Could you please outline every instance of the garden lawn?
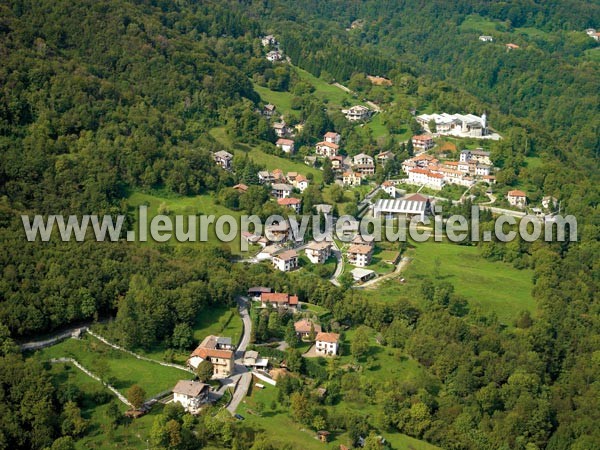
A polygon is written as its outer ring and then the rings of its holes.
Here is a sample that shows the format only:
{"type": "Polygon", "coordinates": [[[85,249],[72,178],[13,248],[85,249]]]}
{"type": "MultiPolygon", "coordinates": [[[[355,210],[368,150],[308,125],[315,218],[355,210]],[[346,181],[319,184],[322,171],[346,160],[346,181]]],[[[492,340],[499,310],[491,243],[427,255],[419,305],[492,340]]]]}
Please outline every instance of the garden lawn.
{"type": "Polygon", "coordinates": [[[33,355],[42,361],[46,361],[53,358],[69,357],[75,359],[86,368],[103,379],[108,381],[124,395],[132,385],[137,384],[145,390],[147,398],[172,388],[179,379],[189,379],[193,376],[188,372],[175,368],[162,366],[156,363],[140,360],[122,351],[111,348],[97,339],[86,334],[82,340],[69,339],[50,347],[38,351],[33,355]]]}
{"type": "Polygon", "coordinates": [[[236,307],[214,307],[200,312],[194,325],[194,340],[201,342],[207,335],[214,335],[232,338],[232,342],[235,346],[240,341],[243,331],[243,324],[236,307]]]}

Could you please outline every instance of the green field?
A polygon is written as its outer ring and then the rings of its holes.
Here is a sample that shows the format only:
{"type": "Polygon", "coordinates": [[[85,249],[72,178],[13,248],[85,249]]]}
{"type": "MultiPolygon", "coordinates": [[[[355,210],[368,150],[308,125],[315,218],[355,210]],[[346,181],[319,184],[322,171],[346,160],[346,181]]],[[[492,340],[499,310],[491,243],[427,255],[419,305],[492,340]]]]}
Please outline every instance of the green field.
{"type": "Polygon", "coordinates": [[[149,414],[130,422],[125,426],[121,425],[115,431],[106,427],[107,423],[106,412],[109,403],[98,405],[92,397],[93,393],[101,391],[111,396],[112,401],[117,402],[122,413],[129,408],[117,400],[113,394],[99,383],[89,377],[71,364],[53,364],[50,371],[53,383],[63,388],[70,385],[78,389],[82,395],[79,403],[83,418],[90,421],[85,436],[77,440],[75,444],[77,449],[138,449],[147,448],[146,437],[149,433],[156,416],[162,412],[162,406],[158,403],[149,414]]]}
{"type": "MultiPolygon", "coordinates": [[[[171,216],[176,214],[189,215],[213,215],[217,217],[224,215],[230,215],[239,219],[242,213],[238,211],[234,211],[224,206],[216,204],[214,198],[210,195],[180,196],[160,191],[150,193],[135,191],[128,198],[128,204],[132,210],[136,210],[136,219],[137,217],[137,208],[141,205],[148,205],[148,222],[159,213],[159,208],[166,208],[171,216]]],[[[219,241],[216,237],[214,225],[208,227],[207,239],[208,237],[208,242],[229,247],[233,254],[241,254],[240,239],[236,238],[232,241],[227,243],[219,241]]],[[[186,245],[202,245],[204,242],[185,242],[179,243],[174,236],[167,243],[171,244],[186,245]]],[[[152,243],[149,233],[148,243],[152,243]]],[[[138,227],[137,221],[134,230],[138,227]]]]}
{"type": "Polygon", "coordinates": [[[201,312],[198,317],[194,325],[194,339],[199,342],[209,335],[215,335],[232,338],[232,342],[236,345],[240,341],[243,331],[243,326],[241,318],[236,307],[214,307],[201,312]]]}
{"type": "Polygon", "coordinates": [[[53,358],[69,357],[75,359],[90,371],[111,384],[124,395],[133,384],[139,384],[146,392],[148,398],[171,388],[181,379],[189,379],[193,376],[188,372],[175,368],[162,366],[158,364],[138,359],[122,351],[111,348],[97,339],[86,334],[82,340],[69,339],[50,347],[37,351],[33,356],[43,361],[53,358]]]}
{"type": "Polygon", "coordinates": [[[259,94],[261,98],[265,103],[269,103],[274,104],[277,108],[277,113],[282,114],[288,114],[292,111],[291,106],[291,101],[294,95],[289,92],[274,91],[262,86],[258,85],[257,83],[253,83],[254,90],[259,94]]]}
{"type": "Polygon", "coordinates": [[[458,28],[462,31],[469,32],[475,32],[483,34],[491,34],[497,32],[506,31],[508,26],[507,24],[490,20],[475,14],[467,16],[465,20],[461,24],[458,28]]]}
{"type": "Polygon", "coordinates": [[[315,183],[321,183],[322,179],[322,172],[318,169],[308,166],[302,162],[280,157],[276,155],[268,154],[257,148],[244,144],[239,144],[233,143],[223,127],[217,127],[210,131],[211,136],[234,152],[235,155],[242,155],[246,154],[256,163],[271,171],[275,169],[280,169],[285,173],[292,171],[305,175],[311,173],[315,183]]]}
{"type": "Polygon", "coordinates": [[[533,270],[527,269],[519,270],[506,263],[489,261],[482,257],[478,248],[445,243],[427,242],[417,244],[414,249],[409,250],[407,255],[413,259],[402,275],[406,280],[406,284],[399,284],[396,280],[385,281],[377,287],[378,297],[386,302],[399,297],[412,298],[417,297],[421,280],[427,277],[434,278],[433,271],[436,259],[440,261],[439,272],[439,281],[444,280],[453,284],[456,292],[467,299],[471,308],[476,307],[485,312],[495,312],[501,322],[511,325],[515,316],[522,310],[535,311],[535,303],[531,294],[533,270]]]}

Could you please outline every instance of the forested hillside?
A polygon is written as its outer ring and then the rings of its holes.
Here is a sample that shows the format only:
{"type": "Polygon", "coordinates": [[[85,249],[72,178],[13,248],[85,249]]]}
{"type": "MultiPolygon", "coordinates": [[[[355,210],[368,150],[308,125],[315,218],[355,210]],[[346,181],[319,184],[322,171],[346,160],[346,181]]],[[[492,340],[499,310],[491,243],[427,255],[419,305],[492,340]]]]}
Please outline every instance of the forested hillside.
{"type": "MultiPolygon", "coordinates": [[[[585,27],[600,27],[600,4],[582,1],[342,1],[219,1],[11,0],[0,3],[0,268],[0,449],[70,448],[83,434],[75,394],[51,383],[49,368],[19,355],[14,342],[84,321],[113,318],[108,328],[119,343],[141,350],[188,348],[194,344],[192,327],[198,316],[216,306],[233,306],[235,297],[251,286],[270,286],[330,311],[332,322],[346,329],[365,326],[374,332],[389,358],[418,365],[420,375],[406,382],[389,377],[376,383],[363,373],[300,363],[297,372],[327,387],[331,396],[321,405],[311,397],[312,381],[286,381],[275,404],[289,410],[291,396],[312,408],[297,420],[307,427],[314,416],[343,433],[403,433],[448,449],[593,450],[599,443],[600,352],[599,240],[600,68],[598,44],[584,34],[585,27]],[[261,166],[236,156],[233,174],[215,167],[210,151],[255,148],[269,158],[275,151],[273,130],[256,110],[264,103],[252,85],[290,98],[291,122],[305,122],[296,143],[310,146],[331,128],[341,133],[351,152],[408,154],[397,140],[410,134],[411,110],[486,113],[505,139],[491,145],[500,189],[527,185],[534,200],[550,194],[560,199],[563,211],[578,217],[579,243],[484,243],[483,256],[533,270],[537,315],[521,312],[513,324],[500,323],[496,315],[470,309],[451,283],[425,278],[413,297],[399,296],[383,304],[362,291],[333,286],[326,277],[307,270],[300,275],[266,272],[263,266],[234,263],[227,248],[87,242],[26,242],[19,214],[128,214],[130,223],[135,220],[126,202],[132,192],[159,192],[175,197],[205,194],[222,206],[263,216],[283,210],[269,200],[268,190],[253,185],[244,197],[228,188],[241,181],[252,185],[261,166]],[[288,65],[273,65],[265,59],[259,36],[275,33],[292,64],[328,81],[340,81],[382,105],[382,136],[374,138],[370,129],[350,124],[315,93],[315,87],[288,65]],[[378,414],[336,408],[357,397],[378,414]],[[365,75],[387,76],[394,84],[388,90],[371,87],[365,75]],[[495,38],[488,46],[477,39],[484,32],[495,38]],[[521,48],[507,51],[509,41],[521,48]],[[213,138],[223,129],[226,139],[213,138]]],[[[283,448],[260,438],[261,432],[239,423],[223,425],[208,415],[186,429],[184,440],[155,448],[283,448]]],[[[307,207],[325,200],[317,182],[303,195],[307,207]]],[[[270,317],[257,320],[263,334],[268,337],[270,317]]],[[[380,179],[399,167],[391,163],[380,179]]],[[[323,170],[326,185],[333,178],[323,170]]]]}

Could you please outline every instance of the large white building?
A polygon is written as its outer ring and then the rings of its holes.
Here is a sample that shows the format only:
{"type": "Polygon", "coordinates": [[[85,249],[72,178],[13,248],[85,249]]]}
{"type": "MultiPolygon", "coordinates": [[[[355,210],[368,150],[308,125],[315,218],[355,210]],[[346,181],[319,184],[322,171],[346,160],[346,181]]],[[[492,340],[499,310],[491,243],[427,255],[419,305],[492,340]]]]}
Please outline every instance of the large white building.
{"type": "Polygon", "coordinates": [[[442,189],[445,183],[444,180],[444,176],[438,173],[436,173],[428,169],[415,168],[409,171],[408,176],[408,183],[424,186],[436,190],[442,189]]]}
{"type": "Polygon", "coordinates": [[[460,137],[481,137],[485,136],[489,133],[486,115],[478,116],[471,114],[452,114],[443,113],[439,114],[423,114],[416,117],[418,123],[428,132],[432,133],[434,130],[430,130],[429,123],[434,120],[436,126],[436,133],[442,135],[452,135],[460,137]]]}
{"type": "Polygon", "coordinates": [[[371,110],[365,106],[359,105],[355,105],[346,110],[342,110],[342,112],[346,117],[350,121],[354,121],[365,120],[369,118],[371,114],[371,110]]]}
{"type": "Polygon", "coordinates": [[[428,198],[420,194],[416,194],[403,199],[381,199],[376,202],[373,208],[373,214],[376,219],[382,215],[390,217],[397,216],[403,216],[409,219],[415,216],[423,220],[431,205],[428,198]]]}
{"type": "Polygon", "coordinates": [[[316,353],[321,355],[332,356],[337,355],[339,346],[339,334],[333,333],[319,332],[316,337],[316,342],[315,347],[316,353]]]}

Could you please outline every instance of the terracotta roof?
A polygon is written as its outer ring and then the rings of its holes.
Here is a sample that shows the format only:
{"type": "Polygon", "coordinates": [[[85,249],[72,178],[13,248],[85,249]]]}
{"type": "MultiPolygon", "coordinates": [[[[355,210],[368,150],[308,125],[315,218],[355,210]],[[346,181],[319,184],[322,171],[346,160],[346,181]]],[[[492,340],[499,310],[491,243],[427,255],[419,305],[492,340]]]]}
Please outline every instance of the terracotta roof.
{"type": "Polygon", "coordinates": [[[411,172],[427,175],[429,177],[441,179],[443,176],[439,174],[434,173],[429,170],[425,169],[420,169],[416,168],[411,170],[411,172]]]}
{"type": "Polygon", "coordinates": [[[255,287],[250,287],[247,292],[250,294],[253,293],[269,293],[273,290],[272,289],[268,287],[257,286],[255,287]]]}
{"type": "Polygon", "coordinates": [[[416,135],[411,138],[414,140],[432,140],[433,138],[432,136],[426,135],[416,135]]]}
{"type": "Polygon", "coordinates": [[[308,180],[305,176],[301,175],[297,175],[295,181],[296,179],[296,182],[308,181],[308,180]]]}
{"type": "Polygon", "coordinates": [[[288,250],[275,255],[273,256],[277,258],[285,261],[290,259],[297,258],[298,254],[295,250],[288,250]]]}
{"type": "Polygon", "coordinates": [[[244,184],[238,184],[234,186],[233,185],[233,189],[244,191],[244,192],[248,190],[248,186],[244,184]]]}
{"type": "Polygon", "coordinates": [[[338,133],[334,132],[329,132],[325,133],[324,137],[327,138],[334,138],[338,136],[338,133]]]}
{"type": "Polygon", "coordinates": [[[184,395],[192,397],[196,397],[200,395],[203,390],[209,389],[209,385],[196,381],[180,380],[175,386],[172,390],[174,394],[175,393],[184,395]]]}
{"type": "Polygon", "coordinates": [[[308,249],[315,250],[320,250],[328,248],[332,246],[331,242],[323,241],[322,242],[310,241],[306,248],[308,249]]]}
{"type": "Polygon", "coordinates": [[[325,146],[335,150],[339,149],[339,145],[337,145],[337,144],[324,141],[316,143],[316,146],[325,146]]]}
{"type": "Polygon", "coordinates": [[[418,155],[412,158],[412,161],[416,161],[425,160],[432,161],[436,159],[434,156],[426,154],[420,154],[422,155],[418,155]]]}
{"type": "Polygon", "coordinates": [[[357,245],[353,245],[348,249],[348,253],[367,254],[369,254],[372,250],[371,246],[367,245],[359,244],[355,244],[357,245]]]}
{"type": "Polygon", "coordinates": [[[509,48],[515,49],[518,49],[519,47],[518,45],[511,43],[509,43],[505,45],[509,48]]]}
{"type": "Polygon", "coordinates": [[[261,293],[261,301],[265,302],[289,304],[290,305],[298,305],[298,297],[295,295],[291,296],[286,293],[261,293]]]}
{"type": "Polygon", "coordinates": [[[508,196],[515,197],[526,197],[526,193],[522,191],[518,190],[513,190],[508,192],[508,196]]]}
{"type": "Polygon", "coordinates": [[[392,181],[387,180],[382,183],[382,187],[383,186],[387,187],[394,186],[394,183],[390,182],[392,181]]]}
{"type": "Polygon", "coordinates": [[[282,206],[286,206],[297,205],[301,203],[301,200],[297,198],[289,197],[285,197],[287,198],[282,198],[277,200],[277,203],[282,206]]]}
{"type": "Polygon", "coordinates": [[[318,341],[333,343],[337,343],[339,340],[339,334],[335,333],[331,333],[321,332],[317,334],[316,339],[318,341]]]}
{"type": "Polygon", "coordinates": [[[418,201],[425,202],[429,200],[427,197],[417,193],[405,198],[406,201],[418,201]]]}
{"type": "Polygon", "coordinates": [[[293,145],[294,143],[294,141],[289,139],[281,138],[277,140],[276,145],[293,145]]]}
{"type": "Polygon", "coordinates": [[[295,331],[301,333],[306,333],[310,332],[311,328],[311,324],[313,326],[316,333],[320,333],[322,329],[320,325],[313,322],[307,319],[303,319],[294,323],[295,331]]]}
{"type": "Polygon", "coordinates": [[[204,359],[211,358],[220,358],[229,359],[233,357],[233,351],[229,350],[222,350],[211,348],[207,348],[199,346],[192,352],[191,356],[199,357],[204,359]]]}

